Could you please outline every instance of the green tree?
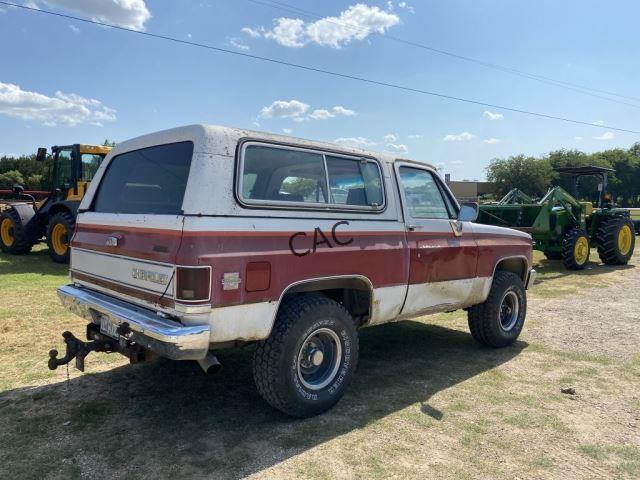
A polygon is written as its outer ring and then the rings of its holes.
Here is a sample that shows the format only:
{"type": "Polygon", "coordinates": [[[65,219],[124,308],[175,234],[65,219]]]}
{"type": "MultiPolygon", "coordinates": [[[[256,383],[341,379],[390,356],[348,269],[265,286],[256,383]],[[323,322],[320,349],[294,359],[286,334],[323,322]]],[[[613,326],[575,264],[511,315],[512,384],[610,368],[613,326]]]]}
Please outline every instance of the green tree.
{"type": "Polygon", "coordinates": [[[540,197],[545,194],[554,177],[554,175],[548,158],[537,159],[534,157],[522,155],[518,155],[503,159],[493,159],[487,168],[487,180],[495,184],[498,195],[502,196],[512,189],[517,188],[534,197],[540,197]]]}
{"type": "Polygon", "coordinates": [[[11,170],[4,173],[0,174],[0,187],[6,188],[10,188],[17,184],[22,186],[24,183],[24,179],[20,171],[16,170],[11,170]]]}

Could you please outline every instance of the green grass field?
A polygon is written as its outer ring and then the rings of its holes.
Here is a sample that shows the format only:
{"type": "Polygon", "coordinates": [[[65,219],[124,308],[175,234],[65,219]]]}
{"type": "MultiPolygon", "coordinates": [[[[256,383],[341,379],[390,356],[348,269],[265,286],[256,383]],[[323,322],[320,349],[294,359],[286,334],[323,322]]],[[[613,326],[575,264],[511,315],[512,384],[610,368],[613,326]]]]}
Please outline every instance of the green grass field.
{"type": "MultiPolygon", "coordinates": [[[[495,350],[478,347],[468,334],[464,311],[362,330],[358,372],[344,399],[329,413],[307,420],[291,420],[268,407],[259,397],[251,380],[251,347],[219,353],[225,370],[217,376],[205,376],[195,364],[164,361],[132,366],[116,355],[92,354],[87,358],[85,375],[63,367],[52,373],[46,367],[48,349],[62,346],[60,334],[65,329],[82,336],[85,322],[65,312],[58,304],[54,289],[67,281],[66,267],[50,263],[44,249],[23,257],[0,256],[0,478],[76,478],[315,478],[640,478],[640,346],[640,322],[616,325],[632,343],[623,349],[615,332],[603,332],[607,316],[622,301],[615,295],[633,296],[639,279],[637,254],[629,267],[617,269],[594,264],[579,274],[568,274],[559,264],[537,257],[540,279],[531,292],[528,317],[522,338],[511,348],[495,350]],[[564,395],[559,390],[566,385],[576,387],[577,395],[564,395]]],[[[634,297],[629,305],[636,309],[640,304],[634,297]]],[[[616,322],[627,318],[616,313],[616,322]]]]}

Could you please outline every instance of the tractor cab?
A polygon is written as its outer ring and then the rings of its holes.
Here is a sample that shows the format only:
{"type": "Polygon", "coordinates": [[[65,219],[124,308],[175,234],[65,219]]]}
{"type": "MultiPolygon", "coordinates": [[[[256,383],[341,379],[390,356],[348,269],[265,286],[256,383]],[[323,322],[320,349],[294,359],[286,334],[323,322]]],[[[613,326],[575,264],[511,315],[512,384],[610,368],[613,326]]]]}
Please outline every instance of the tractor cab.
{"type": "Polygon", "coordinates": [[[615,169],[597,166],[579,166],[575,167],[557,167],[553,170],[564,175],[569,175],[571,179],[571,193],[576,199],[580,197],[580,180],[586,177],[595,177],[600,180],[597,186],[597,197],[595,202],[589,202],[593,210],[594,204],[598,208],[611,208],[613,204],[611,193],[607,191],[608,183],[608,176],[609,172],[615,172],[615,169]]]}
{"type": "Polygon", "coordinates": [[[89,185],[102,161],[112,147],[107,146],[78,144],[63,146],[53,146],[49,156],[46,148],[38,148],[36,160],[47,163],[45,177],[49,193],[43,202],[38,203],[20,187],[14,188],[16,199],[26,200],[30,202],[16,202],[3,212],[0,218],[0,246],[3,252],[19,254],[29,252],[33,245],[44,238],[48,242],[50,258],[59,263],[69,263],[69,242],[75,226],[75,221],[78,207],[89,185]]]}

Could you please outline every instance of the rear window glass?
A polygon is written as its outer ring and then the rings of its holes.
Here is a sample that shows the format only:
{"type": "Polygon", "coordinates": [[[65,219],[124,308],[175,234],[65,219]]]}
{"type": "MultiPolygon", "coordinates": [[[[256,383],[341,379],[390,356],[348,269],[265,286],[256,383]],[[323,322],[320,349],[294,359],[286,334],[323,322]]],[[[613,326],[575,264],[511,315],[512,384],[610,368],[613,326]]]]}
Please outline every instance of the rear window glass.
{"type": "Polygon", "coordinates": [[[171,214],[180,214],[193,152],[193,142],[181,142],[151,147],[125,153],[117,156],[112,159],[102,179],[93,203],[93,211],[108,213],[171,214]]]}
{"type": "Polygon", "coordinates": [[[242,181],[240,190],[242,197],[245,201],[260,203],[288,202],[342,205],[346,206],[379,207],[383,204],[383,196],[380,172],[376,163],[368,160],[334,156],[294,149],[259,145],[248,145],[244,151],[242,166],[242,181]]]}

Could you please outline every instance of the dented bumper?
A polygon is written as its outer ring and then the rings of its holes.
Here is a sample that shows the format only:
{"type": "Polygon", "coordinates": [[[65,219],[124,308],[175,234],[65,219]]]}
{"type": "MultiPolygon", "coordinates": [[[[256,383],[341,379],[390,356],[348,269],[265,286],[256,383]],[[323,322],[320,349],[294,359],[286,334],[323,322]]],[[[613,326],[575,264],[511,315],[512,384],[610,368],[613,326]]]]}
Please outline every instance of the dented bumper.
{"type": "Polygon", "coordinates": [[[175,360],[201,360],[208,354],[210,338],[210,327],[206,325],[193,325],[185,326],[178,322],[158,315],[154,312],[114,298],[104,294],[73,285],[66,285],[58,289],[58,295],[63,305],[71,311],[97,325],[101,325],[105,318],[116,327],[118,340],[130,341],[161,356],[175,360]]]}

